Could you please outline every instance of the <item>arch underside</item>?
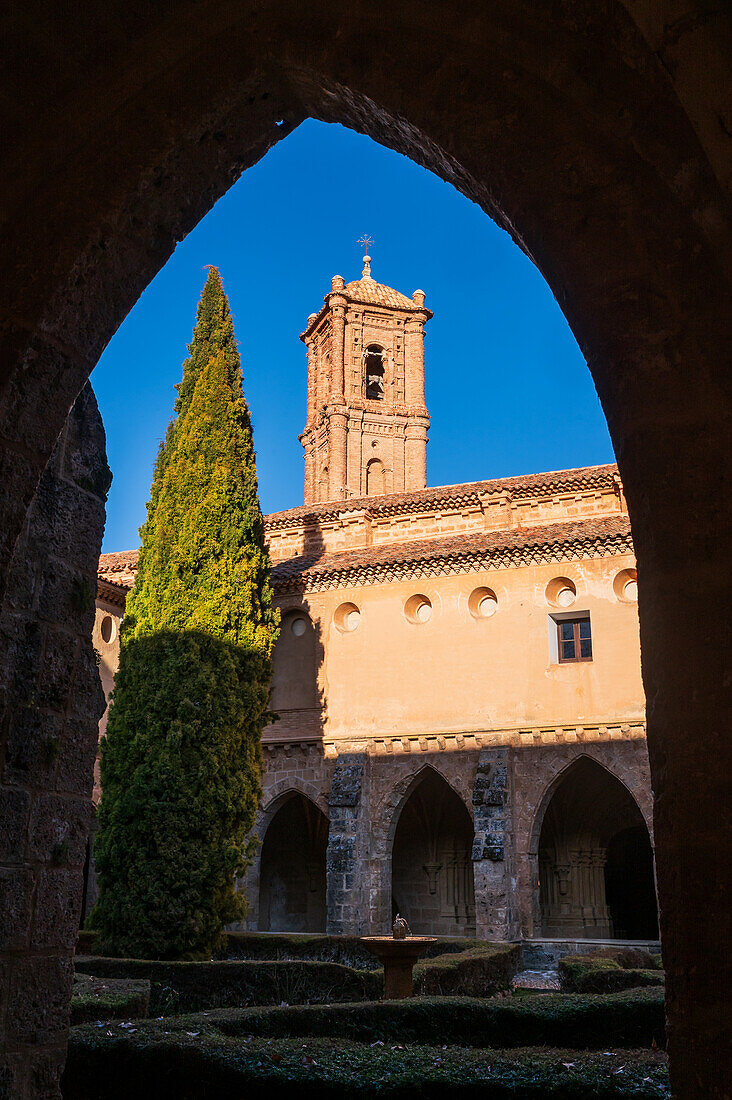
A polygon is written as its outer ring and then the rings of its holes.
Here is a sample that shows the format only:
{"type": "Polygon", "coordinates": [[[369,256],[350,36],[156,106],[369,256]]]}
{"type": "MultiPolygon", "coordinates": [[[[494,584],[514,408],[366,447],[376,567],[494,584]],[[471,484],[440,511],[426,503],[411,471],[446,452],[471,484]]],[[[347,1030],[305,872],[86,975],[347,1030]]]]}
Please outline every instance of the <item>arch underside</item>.
{"type": "Polygon", "coordinates": [[[542,936],[559,939],[584,938],[655,939],[658,933],[652,853],[649,835],[639,808],[625,787],[600,765],[584,757],[564,772],[556,785],[543,817],[538,848],[539,895],[542,936]]]}
{"type": "Polygon", "coordinates": [[[425,768],[416,779],[401,809],[395,831],[392,852],[392,920],[398,913],[405,918],[414,934],[475,936],[476,923],[472,859],[473,827],[471,817],[462,801],[443,778],[431,768],[425,768]]]}
{"type": "Polygon", "coordinates": [[[294,790],[281,799],[269,822],[264,838],[260,856],[258,920],[259,931],[284,932],[326,932],[326,853],[328,837],[328,820],[311,799],[294,790]]]}

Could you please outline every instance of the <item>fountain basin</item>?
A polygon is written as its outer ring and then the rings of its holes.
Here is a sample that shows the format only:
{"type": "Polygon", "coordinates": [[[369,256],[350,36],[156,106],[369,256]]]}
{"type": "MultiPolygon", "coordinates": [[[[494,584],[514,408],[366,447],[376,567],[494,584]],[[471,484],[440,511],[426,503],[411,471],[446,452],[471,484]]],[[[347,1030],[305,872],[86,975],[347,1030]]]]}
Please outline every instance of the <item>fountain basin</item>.
{"type": "Polygon", "coordinates": [[[383,963],[384,971],[384,999],[401,999],[413,996],[413,967],[418,958],[432,945],[438,941],[436,937],[410,935],[398,940],[391,936],[369,936],[360,938],[360,942],[383,963]]]}

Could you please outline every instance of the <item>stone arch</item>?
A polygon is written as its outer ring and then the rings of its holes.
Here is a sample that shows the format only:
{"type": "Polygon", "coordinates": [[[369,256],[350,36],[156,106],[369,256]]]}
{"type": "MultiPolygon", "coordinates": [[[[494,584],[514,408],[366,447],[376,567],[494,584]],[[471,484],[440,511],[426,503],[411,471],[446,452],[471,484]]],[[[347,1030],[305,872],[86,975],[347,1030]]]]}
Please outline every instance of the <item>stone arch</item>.
{"type": "Polygon", "coordinates": [[[540,934],[552,938],[607,938],[656,939],[658,930],[651,839],[640,808],[626,784],[608,768],[587,754],[582,754],[558,772],[547,789],[534,819],[530,855],[535,869],[534,920],[540,934]],[[615,846],[613,889],[609,889],[607,858],[611,843],[625,833],[633,833],[632,843],[628,835],[622,850],[615,846]],[[628,881],[635,882],[635,899],[626,896],[628,881]],[[623,866],[623,858],[636,861],[623,866]]]}
{"type": "Polygon", "coordinates": [[[259,854],[257,908],[258,931],[299,932],[326,932],[326,854],[328,839],[328,817],[313,799],[292,785],[270,802],[258,829],[262,844],[259,854]]]}
{"type": "Polygon", "coordinates": [[[448,781],[435,769],[428,766],[420,770],[404,793],[393,823],[391,861],[391,918],[399,911],[415,934],[475,935],[475,902],[472,859],[473,831],[472,817],[466,805],[448,781]]]}
{"type": "Polygon", "coordinates": [[[723,9],[666,26],[664,14],[627,0],[598,5],[580,0],[549,15],[542,5],[510,4],[472,14],[469,33],[444,36],[444,26],[463,26],[448,0],[393,13],[389,47],[398,64],[369,65],[375,30],[370,10],[346,11],[327,0],[313,4],[307,21],[266,0],[254,20],[233,0],[215,5],[184,3],[170,17],[153,8],[131,28],[111,6],[60,24],[41,7],[16,15],[4,39],[11,57],[0,69],[13,132],[4,149],[2,310],[4,375],[0,395],[0,469],[13,471],[0,506],[0,588],[7,585],[9,563],[40,477],[76,395],[112,333],[174,248],[238,175],[305,116],[343,122],[401,151],[455,184],[499,221],[547,277],[589,363],[609,424],[633,521],[640,585],[639,603],[667,970],[676,993],[669,1006],[674,1089],[688,1097],[713,1093],[716,1069],[706,1056],[729,984],[721,978],[710,929],[723,929],[728,903],[724,889],[708,896],[708,881],[726,882],[731,862],[717,838],[728,776],[724,682],[728,517],[722,483],[730,419],[723,331],[727,300],[724,172],[728,157],[718,100],[727,15],[723,9]],[[696,599],[718,611],[690,651],[675,595],[681,575],[696,577],[696,599]],[[41,85],[65,122],[58,128],[32,90],[41,85]],[[686,799],[689,785],[704,790],[704,799],[686,799]]]}
{"type": "Polygon", "coordinates": [[[288,797],[297,794],[308,800],[328,819],[329,811],[327,797],[316,785],[298,777],[289,776],[277,783],[267,784],[265,793],[266,803],[258,812],[253,832],[259,842],[256,854],[245,874],[239,881],[238,885],[243,891],[249,903],[249,908],[245,922],[238,927],[243,930],[258,931],[259,919],[260,870],[262,845],[268,828],[277,811],[288,797]]]}
{"type": "Polygon", "coordinates": [[[384,825],[379,832],[373,852],[375,858],[383,857],[390,852],[399,818],[406,802],[415,789],[430,772],[446,783],[455,796],[465,805],[466,810],[472,818],[473,813],[471,801],[459,790],[451,779],[446,776],[437,763],[423,763],[417,770],[405,776],[395,783],[379,805],[376,815],[384,825]]]}
{"type": "Polygon", "coordinates": [[[588,752],[583,752],[566,761],[559,760],[553,761],[555,769],[553,776],[545,785],[537,804],[529,835],[529,851],[535,854],[538,850],[539,837],[544,816],[548,805],[556,791],[570,772],[582,761],[586,761],[597,766],[620,784],[637,806],[650,832],[651,822],[645,820],[645,815],[631,786],[627,780],[632,777],[632,770],[628,769],[629,775],[620,775],[620,769],[614,770],[592,753],[588,752]]]}
{"type": "Polygon", "coordinates": [[[268,823],[281,804],[284,798],[294,793],[299,794],[311,801],[325,816],[329,817],[329,807],[327,798],[323,791],[308,781],[298,778],[289,778],[269,787],[267,804],[260,813],[257,829],[261,836],[261,828],[266,829],[268,823]]]}

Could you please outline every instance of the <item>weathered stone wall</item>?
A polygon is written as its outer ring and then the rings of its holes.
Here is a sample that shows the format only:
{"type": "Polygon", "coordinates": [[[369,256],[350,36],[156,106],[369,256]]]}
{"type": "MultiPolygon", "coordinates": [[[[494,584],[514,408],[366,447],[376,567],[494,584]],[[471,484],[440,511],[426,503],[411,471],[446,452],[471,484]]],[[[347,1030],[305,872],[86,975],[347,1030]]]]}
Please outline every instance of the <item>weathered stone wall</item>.
{"type": "Polygon", "coordinates": [[[14,556],[0,619],[0,973],[3,984],[3,1011],[0,1017],[0,1097],[55,1096],[64,1056],[72,975],[72,957],[79,924],[86,841],[92,813],[91,797],[98,721],[105,705],[92,646],[97,563],[104,525],[104,502],[110,481],[103,428],[91,387],[87,385],[75,404],[41,480],[14,556]]]}
{"type": "MultiPolygon", "coordinates": [[[[261,842],[283,802],[293,790],[308,799],[328,820],[327,879],[327,930],[335,934],[384,934],[391,928],[395,838],[405,807],[424,779],[438,776],[464,806],[466,819],[472,818],[470,860],[475,917],[448,928],[420,887],[430,888],[423,854],[417,850],[411,875],[402,866],[396,871],[406,885],[405,895],[424,920],[436,920],[442,934],[475,934],[485,939],[530,938],[542,935],[539,893],[539,837],[547,805],[568,767],[584,758],[596,762],[627,789],[652,834],[650,813],[651,793],[647,752],[643,738],[619,738],[609,742],[575,740],[565,744],[495,745],[485,749],[380,755],[373,750],[325,757],[322,745],[269,746],[265,754],[264,799],[256,830],[261,842]]],[[[246,925],[251,931],[260,927],[260,849],[243,885],[251,907],[246,925]]],[[[437,895],[446,889],[447,864],[436,874],[437,895]]],[[[300,848],[289,853],[290,860],[301,859],[300,848]]]]}

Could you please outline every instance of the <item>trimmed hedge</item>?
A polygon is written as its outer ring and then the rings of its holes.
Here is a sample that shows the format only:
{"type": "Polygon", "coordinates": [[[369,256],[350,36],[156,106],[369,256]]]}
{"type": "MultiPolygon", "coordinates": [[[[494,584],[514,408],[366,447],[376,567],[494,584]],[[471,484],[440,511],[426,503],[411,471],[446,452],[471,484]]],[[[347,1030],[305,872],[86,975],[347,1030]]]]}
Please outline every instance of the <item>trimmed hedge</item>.
{"type": "Polygon", "coordinates": [[[364,1042],[430,1043],[436,1041],[468,1047],[496,1046],[506,1048],[537,1045],[559,1047],[570,1041],[574,1049],[605,1049],[609,1047],[650,1047],[654,1040],[659,1048],[665,1047],[664,998],[661,990],[635,990],[606,996],[547,994],[487,999],[449,997],[328,1005],[288,1006],[220,1010],[201,1016],[168,1021],[167,1028],[188,1030],[206,1025],[231,1038],[254,1035],[267,1038],[302,1037],[335,1037],[364,1042]]]}
{"type": "Polygon", "coordinates": [[[585,993],[610,993],[638,987],[664,985],[664,974],[661,968],[660,955],[654,955],[639,949],[608,950],[600,954],[567,956],[559,961],[558,967],[561,989],[566,992],[585,993]]]}
{"type": "Polygon", "coordinates": [[[81,974],[75,976],[71,1004],[71,1026],[91,1021],[127,1020],[144,1018],[148,1015],[151,989],[150,982],[146,980],[112,979],[101,980],[89,975],[81,974]]]}
{"type": "Polygon", "coordinates": [[[95,931],[86,929],[81,929],[78,934],[75,950],[76,954],[92,954],[96,949],[99,934],[95,931]]]}
{"type": "Polygon", "coordinates": [[[490,996],[501,990],[509,989],[514,975],[519,967],[521,959],[521,949],[519,945],[505,946],[494,946],[483,944],[456,953],[445,954],[417,963],[414,969],[414,991],[426,996],[445,995],[472,997],[490,996]]]}
{"type": "Polygon", "coordinates": [[[76,958],[76,970],[99,978],[142,979],[151,982],[150,1010],[153,1015],[166,1015],[229,1006],[343,1002],[377,999],[383,991],[383,972],[358,970],[333,963],[306,961],[218,961],[214,962],[176,961],[152,961],[95,957],[76,958]]]}
{"type": "MultiPolygon", "coordinates": [[[[279,933],[227,932],[223,949],[215,955],[216,959],[264,961],[301,960],[334,962],[360,969],[378,969],[380,965],[376,957],[364,947],[358,936],[334,936],[317,933],[279,933]]],[[[431,958],[453,953],[459,953],[478,947],[486,948],[491,946],[480,940],[464,938],[438,938],[436,943],[427,948],[424,958],[431,958]]],[[[94,954],[101,958],[98,949],[98,934],[92,930],[84,929],[79,932],[76,948],[76,954],[94,954]]]]}
{"type": "Polygon", "coordinates": [[[73,1028],[62,1086],[64,1100],[127,1100],[131,1096],[155,1096],[157,1100],[227,1100],[246,1096],[247,1100],[269,1100],[284,1093],[291,1100],[372,1100],[376,1096],[394,1100],[495,1100],[500,1097],[520,1100],[612,1100],[633,1096],[634,1100],[658,1100],[669,1095],[665,1056],[645,1051],[593,1054],[564,1050],[528,1050],[509,1052],[428,1046],[371,1046],[340,1040],[232,1040],[219,1035],[197,1033],[166,1035],[161,1027],[125,1036],[113,1025],[110,1029],[73,1028]]]}
{"type": "MultiPolygon", "coordinates": [[[[358,969],[333,962],[304,959],[267,961],[235,960],[205,962],[185,961],[150,961],[76,956],[76,970],[101,978],[147,979],[152,983],[151,1012],[156,1016],[233,1006],[347,1002],[379,999],[383,992],[383,969],[358,969]]],[[[474,941],[454,941],[460,945],[472,944],[471,948],[454,954],[443,954],[415,966],[415,991],[431,995],[448,994],[468,996],[487,996],[509,987],[520,960],[520,948],[515,945],[475,945],[474,941]]],[[[336,949],[348,952],[352,943],[361,946],[356,939],[333,937],[336,949]]],[[[329,945],[319,941],[315,950],[325,950],[329,945]]],[[[313,950],[306,942],[301,945],[302,950],[313,950]]]]}

